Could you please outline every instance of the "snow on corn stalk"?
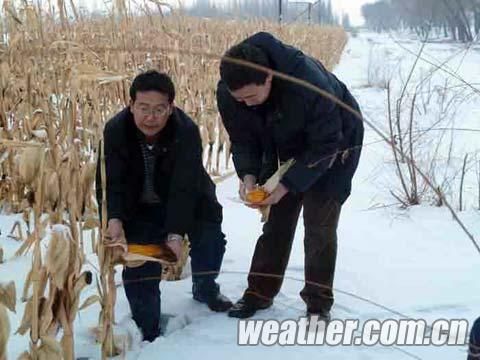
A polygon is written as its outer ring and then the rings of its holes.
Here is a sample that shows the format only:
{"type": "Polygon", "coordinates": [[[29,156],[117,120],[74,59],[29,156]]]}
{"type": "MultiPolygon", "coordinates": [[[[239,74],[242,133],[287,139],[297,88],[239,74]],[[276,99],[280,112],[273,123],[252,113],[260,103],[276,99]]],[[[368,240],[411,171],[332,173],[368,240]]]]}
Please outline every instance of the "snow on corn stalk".
{"type": "Polygon", "coordinates": [[[87,271],[81,272],[83,257],[77,240],[72,237],[70,228],[64,225],[54,225],[48,240],[50,240],[45,259],[41,259],[41,254],[34,251],[34,257],[33,266],[25,284],[24,295],[28,294],[29,288],[33,286],[33,294],[28,298],[22,321],[17,333],[23,335],[30,331],[31,342],[30,351],[23,354],[24,358],[47,356],[48,359],[74,359],[74,347],[73,324],[80,306],[80,297],[81,291],[92,282],[92,274],[87,271]],[[62,338],[57,340],[57,335],[62,328],[62,338]]]}
{"type": "MultiPolygon", "coordinates": [[[[33,187],[34,191],[33,206],[34,228],[32,234],[23,245],[33,246],[33,257],[31,270],[27,276],[22,298],[27,302],[21,324],[17,331],[20,335],[30,334],[30,349],[22,354],[22,358],[68,359],[74,359],[74,347],[73,324],[79,307],[80,295],[81,290],[91,282],[91,272],[80,272],[84,261],[84,253],[79,245],[78,226],[73,209],[70,213],[69,226],[63,225],[61,221],[53,216],[48,217],[52,224],[49,246],[44,260],[40,248],[40,244],[45,232],[46,222],[41,219],[47,192],[45,185],[48,173],[45,168],[47,157],[45,147],[39,147],[40,157],[34,160],[39,162],[37,183],[33,187]],[[62,338],[58,342],[57,333],[62,328],[62,338]],[[32,296],[28,294],[32,287],[32,296]],[[56,219],[61,224],[55,224],[56,219]]],[[[71,205],[75,207],[74,201],[71,205]]]]}

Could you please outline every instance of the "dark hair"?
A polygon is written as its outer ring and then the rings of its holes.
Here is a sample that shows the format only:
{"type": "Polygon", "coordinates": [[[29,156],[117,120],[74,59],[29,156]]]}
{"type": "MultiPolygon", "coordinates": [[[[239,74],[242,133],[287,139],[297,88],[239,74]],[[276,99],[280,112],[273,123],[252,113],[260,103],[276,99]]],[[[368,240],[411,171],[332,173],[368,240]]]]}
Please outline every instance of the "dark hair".
{"type": "MultiPolygon", "coordinates": [[[[247,85],[254,84],[259,85],[264,84],[268,75],[265,71],[258,70],[247,66],[234,63],[222,58],[220,66],[220,74],[221,78],[227,85],[228,89],[235,91],[247,85]]],[[[249,62],[266,67],[270,67],[270,63],[266,54],[262,49],[244,42],[243,42],[234,46],[227,51],[224,56],[249,62]]]]}
{"type": "Polygon", "coordinates": [[[164,94],[168,96],[168,100],[171,104],[175,97],[175,88],[173,83],[170,77],[165,73],[161,73],[155,70],[150,70],[136,76],[131,85],[130,90],[130,97],[132,101],[135,101],[136,99],[137,92],[156,91],[160,93],[164,94]]]}

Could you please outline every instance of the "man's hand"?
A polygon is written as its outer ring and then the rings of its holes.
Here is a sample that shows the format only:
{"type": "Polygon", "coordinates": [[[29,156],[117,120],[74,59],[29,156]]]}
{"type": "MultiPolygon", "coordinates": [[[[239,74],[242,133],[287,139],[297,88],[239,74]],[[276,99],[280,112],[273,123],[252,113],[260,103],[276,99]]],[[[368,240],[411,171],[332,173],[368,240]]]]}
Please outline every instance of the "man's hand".
{"type": "Polygon", "coordinates": [[[246,194],[254,189],[256,184],[256,177],[253,175],[245,175],[243,181],[240,181],[239,191],[239,195],[242,200],[246,202],[246,194]]]}
{"type": "Polygon", "coordinates": [[[117,246],[122,248],[124,252],[127,252],[127,247],[126,240],[124,235],[123,224],[120,219],[110,219],[108,223],[107,234],[108,234],[107,241],[104,246],[111,247],[117,247],[117,246]]]}
{"type": "Polygon", "coordinates": [[[259,206],[255,204],[251,204],[247,203],[246,194],[256,188],[256,177],[253,175],[245,175],[243,181],[244,182],[240,181],[239,194],[240,198],[244,201],[246,206],[255,209],[257,209],[259,206]]]}
{"type": "Polygon", "coordinates": [[[171,249],[176,256],[177,260],[177,261],[181,258],[183,247],[183,236],[176,234],[168,234],[166,245],[171,249]]]}
{"type": "Polygon", "coordinates": [[[259,207],[267,206],[276,204],[288,193],[288,189],[281,183],[279,183],[272,193],[271,192],[270,196],[263,201],[257,204],[255,204],[259,207]]]}

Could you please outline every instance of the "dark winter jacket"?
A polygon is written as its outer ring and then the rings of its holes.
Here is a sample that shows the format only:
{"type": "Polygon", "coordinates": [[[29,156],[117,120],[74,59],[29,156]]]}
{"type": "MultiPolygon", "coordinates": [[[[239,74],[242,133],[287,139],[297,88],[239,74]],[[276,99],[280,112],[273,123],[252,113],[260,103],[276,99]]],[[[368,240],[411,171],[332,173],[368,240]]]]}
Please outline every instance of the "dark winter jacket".
{"type": "Polygon", "coordinates": [[[472,360],[479,359],[480,357],[480,318],[478,318],[474,323],[471,329],[470,334],[469,347],[468,360],[472,360]]]}
{"type": "MultiPolygon", "coordinates": [[[[231,139],[234,164],[240,178],[247,174],[256,175],[262,184],[277,168],[279,163],[295,157],[296,163],[284,176],[281,181],[292,193],[304,192],[311,188],[335,196],[343,203],[351,193],[351,181],[359,161],[364,131],[362,120],[333,102],[309,89],[274,77],[271,93],[266,103],[256,107],[248,107],[234,99],[223,81],[219,82],[217,90],[218,107],[224,124],[231,139]]],[[[270,34],[262,32],[256,34],[245,41],[262,49],[267,55],[273,70],[304,80],[331,94],[360,112],[358,104],[345,86],[317,60],[303,54],[300,50],[284,44],[270,34]]]]}
{"type": "MultiPolygon", "coordinates": [[[[222,209],[216,198],[215,185],[203,167],[202,158],[202,148],[200,134],[197,126],[182,110],[175,108],[160,136],[155,146],[156,158],[154,177],[154,191],[158,194],[165,209],[164,229],[166,233],[176,233],[182,235],[189,232],[196,221],[205,220],[216,222],[222,222],[222,209]]],[[[131,219],[140,206],[140,199],[144,181],[144,162],[138,137],[138,131],[129,108],[126,108],[107,122],[104,131],[104,142],[107,188],[107,209],[108,219],[118,218],[125,222],[131,219]]],[[[99,160],[97,168],[97,200],[101,207],[102,192],[99,160]]]]}

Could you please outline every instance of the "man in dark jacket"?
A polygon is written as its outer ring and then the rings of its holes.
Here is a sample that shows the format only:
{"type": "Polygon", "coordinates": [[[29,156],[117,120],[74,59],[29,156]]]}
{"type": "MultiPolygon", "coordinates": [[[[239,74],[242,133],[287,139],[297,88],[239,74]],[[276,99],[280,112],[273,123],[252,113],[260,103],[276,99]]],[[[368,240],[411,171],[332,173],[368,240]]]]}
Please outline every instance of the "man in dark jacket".
{"type": "Polygon", "coordinates": [[[289,257],[298,219],[302,206],[305,226],[305,286],[300,295],[307,305],[307,313],[328,320],[334,299],[332,290],[337,250],[337,228],[341,207],[350,194],[352,178],[359,162],[364,130],[358,105],[346,87],[317,60],[303,54],[300,50],[284,44],[268,33],[258,33],[228,50],[220,65],[221,80],[218,85],[217,94],[218,107],[231,141],[234,164],[240,180],[240,194],[242,198],[258,184],[262,185],[276,170],[279,165],[292,158],[296,161],[283,176],[278,186],[260,206],[272,206],[269,218],[257,243],[251,265],[247,289],[242,298],[229,311],[229,316],[243,318],[251,316],[258,310],[268,308],[280,289],[289,257]],[[329,93],[355,110],[357,114],[348,111],[327,98],[301,85],[274,77],[272,73],[228,61],[228,57],[255,64],[305,81],[329,93]]]}
{"type": "MultiPolygon", "coordinates": [[[[226,311],[233,304],[220,293],[215,279],[220,269],[225,249],[225,237],[221,230],[222,208],[216,199],[215,186],[203,167],[201,139],[198,127],[183,111],[174,106],[175,89],[171,80],[166,74],[150,71],[136,76],[130,88],[131,105],[107,122],[104,131],[108,233],[114,244],[126,238],[127,244],[160,244],[164,241],[178,257],[181,249],[181,242],[185,234],[189,235],[193,288],[193,298],[208,305],[213,311],[226,311]]],[[[158,263],[148,262],[139,267],[125,267],[123,273],[124,287],[131,309],[133,318],[142,332],[145,340],[152,341],[159,335],[160,307],[159,283],[162,269],[158,263]]],[[[97,198],[101,206],[100,160],[97,169],[97,198]]]]}
{"type": "Polygon", "coordinates": [[[470,339],[469,343],[468,356],[467,360],[473,360],[480,359],[480,318],[478,318],[472,327],[470,334],[470,339]]]}

